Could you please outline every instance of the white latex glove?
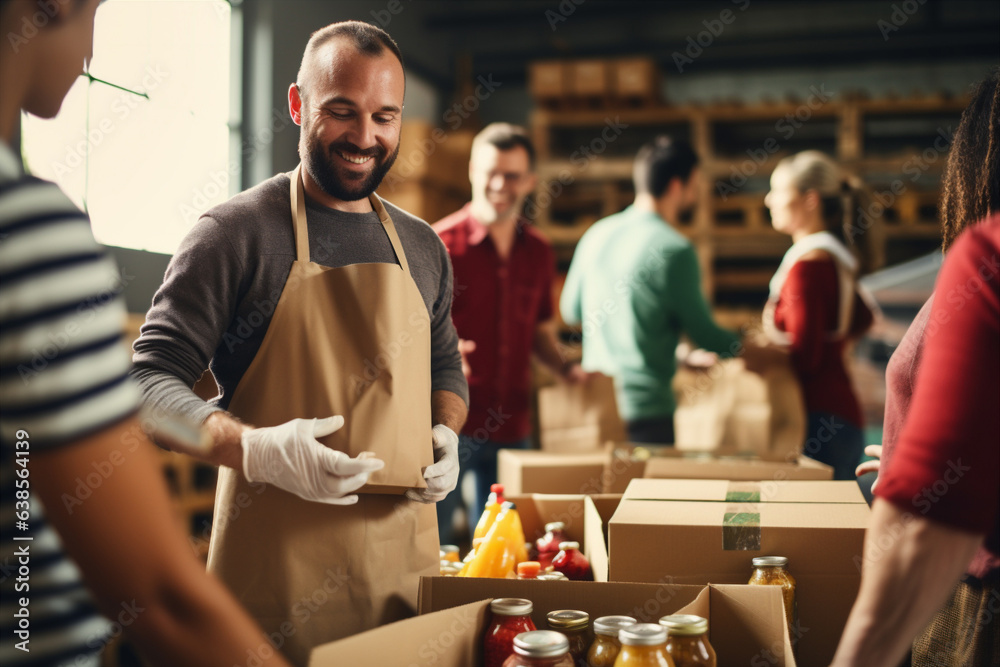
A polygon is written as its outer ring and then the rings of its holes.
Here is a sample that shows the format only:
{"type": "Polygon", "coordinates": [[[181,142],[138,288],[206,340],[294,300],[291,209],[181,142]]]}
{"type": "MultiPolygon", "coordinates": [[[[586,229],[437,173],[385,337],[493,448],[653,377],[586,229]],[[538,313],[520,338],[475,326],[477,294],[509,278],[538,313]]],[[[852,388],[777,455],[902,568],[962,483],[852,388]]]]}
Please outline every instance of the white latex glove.
{"type": "Polygon", "coordinates": [[[444,499],[457,485],[459,474],[458,446],[459,440],[458,435],[445,425],[439,424],[433,427],[432,432],[435,463],[427,467],[424,472],[424,478],[427,485],[427,489],[410,489],[405,492],[406,497],[412,500],[424,503],[434,503],[444,499]]]}
{"type": "Polygon", "coordinates": [[[384,461],[376,458],[353,458],[323,445],[316,438],[330,435],[344,425],[344,419],[341,415],[323,419],[295,419],[279,426],[253,429],[243,433],[241,440],[243,451],[243,472],[250,482],[266,482],[309,501],[348,506],[357,502],[358,496],[352,493],[367,483],[371,473],[384,467],[384,461]]]}

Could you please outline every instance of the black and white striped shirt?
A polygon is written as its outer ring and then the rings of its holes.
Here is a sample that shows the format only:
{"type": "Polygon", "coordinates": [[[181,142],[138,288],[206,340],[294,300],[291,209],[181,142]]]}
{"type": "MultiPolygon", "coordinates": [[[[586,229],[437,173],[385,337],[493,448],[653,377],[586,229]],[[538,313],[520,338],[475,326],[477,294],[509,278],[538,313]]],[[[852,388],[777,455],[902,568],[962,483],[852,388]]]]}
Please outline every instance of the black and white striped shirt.
{"type": "Polygon", "coordinates": [[[3,534],[0,540],[0,665],[96,665],[113,627],[98,612],[74,563],[65,555],[59,538],[46,521],[40,502],[23,492],[31,487],[30,459],[43,451],[68,445],[121,421],[137,409],[138,393],[127,377],[130,363],[122,338],[125,313],[116,265],[95,241],[87,218],[55,184],[22,174],[20,162],[6,145],[0,142],[0,456],[0,526],[3,534]],[[28,613],[28,643],[17,634],[25,601],[28,613]],[[29,552],[26,578],[20,562],[25,546],[29,552]]]}

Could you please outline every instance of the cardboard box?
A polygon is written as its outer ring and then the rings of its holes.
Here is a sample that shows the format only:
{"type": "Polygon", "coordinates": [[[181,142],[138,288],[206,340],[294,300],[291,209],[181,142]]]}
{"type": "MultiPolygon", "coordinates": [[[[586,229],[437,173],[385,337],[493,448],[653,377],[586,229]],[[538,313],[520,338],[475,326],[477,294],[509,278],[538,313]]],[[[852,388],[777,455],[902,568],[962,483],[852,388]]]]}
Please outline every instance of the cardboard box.
{"type": "MultiPolygon", "coordinates": [[[[593,619],[604,615],[627,614],[643,622],[657,622],[660,617],[676,613],[692,613],[709,619],[709,639],[718,654],[718,665],[794,665],[780,596],[775,588],[740,585],[697,586],[677,585],[668,581],[650,584],[463,579],[450,577],[424,577],[421,581],[419,604],[420,613],[432,615],[463,608],[467,618],[472,618],[474,601],[502,597],[518,597],[533,600],[533,619],[537,627],[546,628],[545,614],[549,611],[568,608],[586,611],[593,619]]],[[[472,623],[467,621],[463,625],[471,628],[472,623]]],[[[454,623],[454,617],[444,617],[454,623]]]]}
{"type": "Polygon", "coordinates": [[[694,455],[686,452],[675,451],[660,453],[646,461],[642,477],[658,479],[712,479],[758,481],[806,480],[827,481],[833,479],[833,467],[803,456],[794,462],[770,461],[755,458],[694,455]]]}
{"type": "Polygon", "coordinates": [[[621,495],[597,495],[593,496],[573,495],[511,495],[505,493],[506,499],[516,504],[521,519],[526,541],[532,542],[545,534],[545,524],[561,520],[566,526],[566,535],[571,540],[578,541],[584,554],[590,562],[596,581],[606,582],[608,578],[608,563],[606,529],[607,523],[614,514],[620,501],[621,495]]]}
{"type": "Polygon", "coordinates": [[[533,493],[590,495],[604,492],[603,476],[610,459],[610,451],[605,449],[590,453],[555,453],[532,450],[499,449],[498,454],[498,482],[504,485],[506,495],[533,493]]]}
{"type": "Polygon", "coordinates": [[[610,581],[655,582],[667,576],[682,584],[745,583],[751,577],[753,556],[778,555],[789,557],[789,572],[796,578],[800,631],[798,659],[802,665],[826,665],[831,659],[859,587],[864,535],[870,512],[855,482],[803,481],[653,480],[632,480],[609,525],[610,581]]]}

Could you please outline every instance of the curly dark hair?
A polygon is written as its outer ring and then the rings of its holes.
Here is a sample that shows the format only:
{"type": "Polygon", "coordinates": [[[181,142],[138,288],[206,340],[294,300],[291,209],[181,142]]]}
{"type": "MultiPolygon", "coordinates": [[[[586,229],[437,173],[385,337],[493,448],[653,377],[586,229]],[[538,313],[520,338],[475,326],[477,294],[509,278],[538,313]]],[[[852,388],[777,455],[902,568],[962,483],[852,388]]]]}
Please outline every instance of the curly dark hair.
{"type": "Polygon", "coordinates": [[[940,208],[943,237],[943,247],[945,251],[965,227],[984,219],[991,213],[1000,209],[1000,68],[994,67],[986,79],[977,85],[956,129],[943,176],[943,191],[940,208]]]}

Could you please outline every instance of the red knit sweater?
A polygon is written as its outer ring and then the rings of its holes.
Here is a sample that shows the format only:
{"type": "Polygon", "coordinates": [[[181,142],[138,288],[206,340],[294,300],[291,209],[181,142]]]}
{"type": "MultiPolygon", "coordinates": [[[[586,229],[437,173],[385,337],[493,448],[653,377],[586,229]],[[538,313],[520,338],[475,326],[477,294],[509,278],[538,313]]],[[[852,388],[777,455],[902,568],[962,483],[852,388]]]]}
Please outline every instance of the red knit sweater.
{"type": "Polygon", "coordinates": [[[1000,519],[1000,367],[1000,214],[966,231],[949,252],[936,287],[930,318],[924,333],[924,348],[915,390],[901,434],[875,493],[906,511],[987,536],[983,548],[970,566],[969,573],[982,578],[1000,566],[1000,544],[998,526],[1000,519]]]}
{"type": "MultiPolygon", "coordinates": [[[[780,292],[774,315],[775,325],[791,337],[791,360],[802,387],[807,411],[833,414],[860,428],[863,424],[862,413],[844,363],[844,340],[828,341],[829,333],[837,330],[839,322],[839,283],[836,264],[832,258],[802,260],[793,265],[780,292]]],[[[856,295],[849,335],[853,339],[871,327],[873,320],[872,312],[860,297],[856,295]]]]}

